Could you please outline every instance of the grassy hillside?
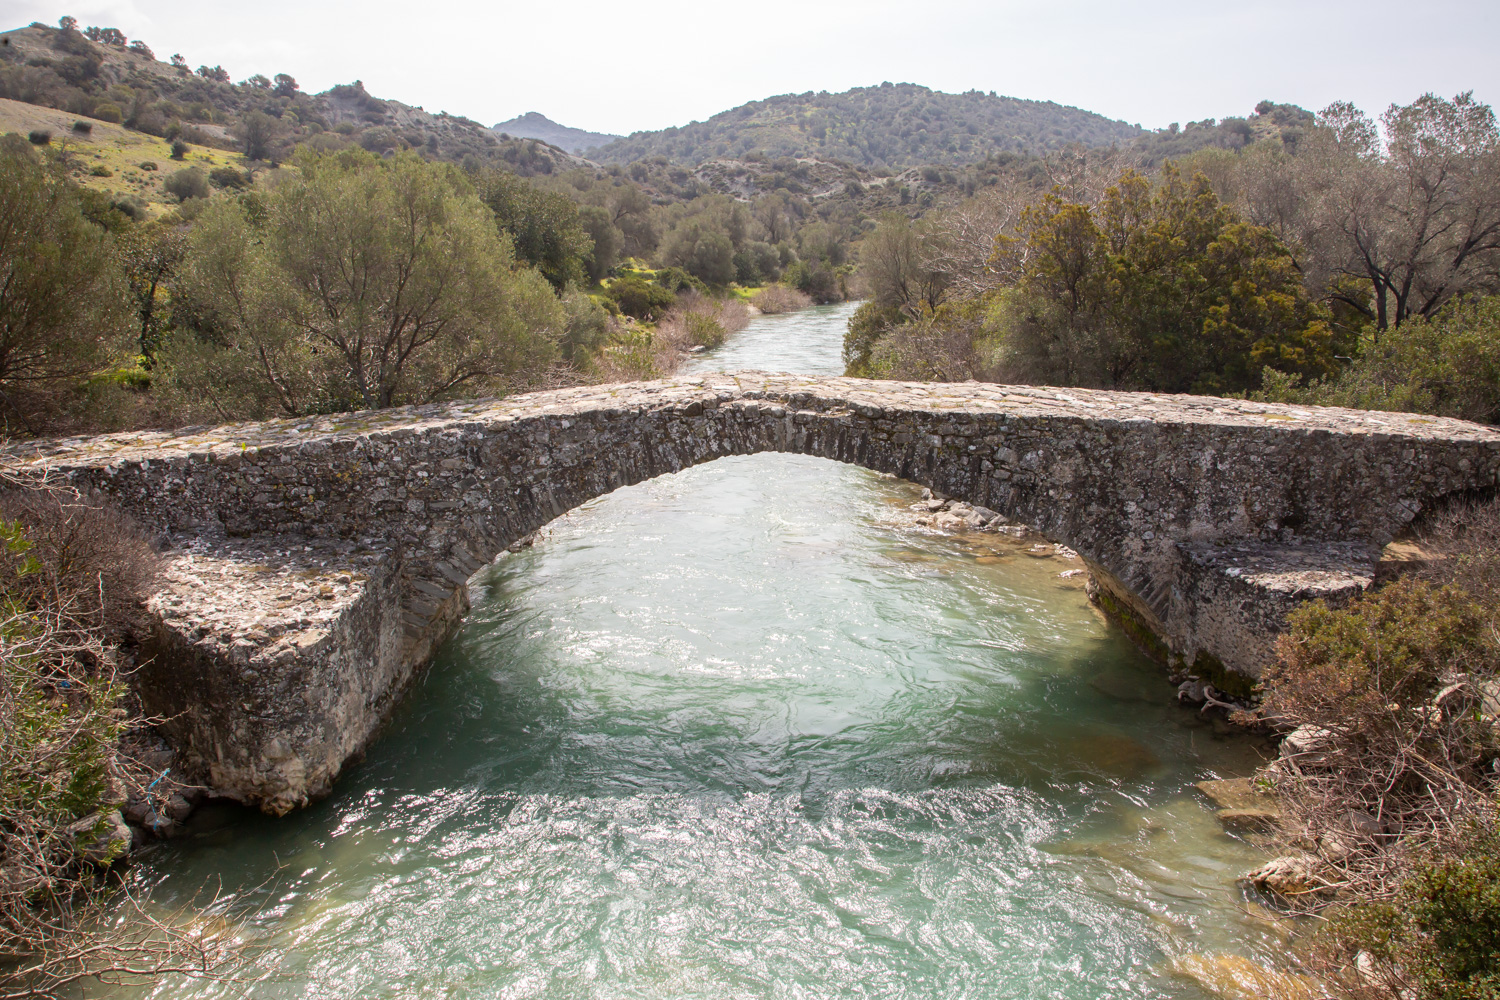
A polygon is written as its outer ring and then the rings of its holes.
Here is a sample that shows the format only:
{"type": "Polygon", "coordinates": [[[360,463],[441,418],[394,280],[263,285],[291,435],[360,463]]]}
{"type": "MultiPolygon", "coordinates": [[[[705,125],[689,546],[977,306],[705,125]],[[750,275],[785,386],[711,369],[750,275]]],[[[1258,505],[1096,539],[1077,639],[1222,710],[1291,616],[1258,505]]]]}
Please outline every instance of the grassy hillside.
{"type": "Polygon", "coordinates": [[[234,84],[220,66],[190,70],[185,62],[162,62],[145,46],[101,43],[87,39],[80,32],[35,24],[0,34],[0,97],[125,125],[134,132],[252,154],[255,160],[283,161],[301,144],[328,150],[354,145],[377,153],[414,147],[435,160],[499,162],[524,175],[545,174],[578,162],[576,157],[541,142],[521,138],[502,139],[477,121],[374,97],[357,81],[317,94],[304,94],[290,75],[279,74],[274,81],[260,74],[234,84]],[[253,125],[262,137],[253,149],[246,146],[247,128],[253,125]]]}
{"type": "Polygon", "coordinates": [[[51,137],[50,146],[65,151],[71,177],[80,185],[128,200],[144,208],[146,216],[159,216],[174,199],[165,193],[161,183],[176,170],[198,166],[205,174],[216,168],[235,165],[240,158],[228,152],[211,147],[189,145],[181,160],[173,159],[171,145],[166,140],[114,124],[7,99],[0,99],[0,134],[15,133],[25,135],[44,133],[51,137]],[[86,132],[74,128],[80,121],[89,127],[86,132]]]}
{"type": "Polygon", "coordinates": [[[1045,153],[1076,143],[1088,146],[1125,145],[1145,133],[1137,127],[1076,108],[980,93],[946,94],[915,85],[890,83],[833,94],[824,92],[780,96],[746,104],[685,127],[636,134],[595,151],[595,158],[621,163],[657,156],[688,164],[758,152],[771,156],[813,156],[896,170],[924,164],[958,165],[982,160],[992,153],[1045,153]]]}

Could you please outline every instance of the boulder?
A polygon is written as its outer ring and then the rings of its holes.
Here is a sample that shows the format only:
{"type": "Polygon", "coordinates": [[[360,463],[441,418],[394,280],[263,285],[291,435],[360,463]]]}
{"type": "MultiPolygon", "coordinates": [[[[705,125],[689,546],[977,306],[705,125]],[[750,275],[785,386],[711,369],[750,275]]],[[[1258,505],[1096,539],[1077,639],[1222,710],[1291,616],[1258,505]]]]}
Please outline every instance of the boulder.
{"type": "Polygon", "coordinates": [[[1259,890],[1285,902],[1311,903],[1326,893],[1329,883],[1321,876],[1324,869],[1322,860],[1314,855],[1302,853],[1276,857],[1243,876],[1242,880],[1259,890]]]}
{"type": "Polygon", "coordinates": [[[1298,726],[1285,736],[1280,747],[1280,758],[1293,762],[1300,768],[1313,768],[1325,766],[1328,762],[1327,751],[1332,747],[1334,735],[1330,730],[1310,724],[1304,724],[1298,726]]]}
{"type": "Polygon", "coordinates": [[[118,808],[91,814],[71,825],[67,831],[77,839],[78,856],[92,864],[109,865],[127,853],[132,845],[133,834],[118,808]]]}
{"type": "Polygon", "coordinates": [[[1190,954],[1177,957],[1170,962],[1167,970],[1173,975],[1194,981],[1210,995],[1227,1000],[1312,1000],[1323,995],[1307,977],[1280,972],[1238,955],[1220,953],[1216,954],[1190,954]]]}

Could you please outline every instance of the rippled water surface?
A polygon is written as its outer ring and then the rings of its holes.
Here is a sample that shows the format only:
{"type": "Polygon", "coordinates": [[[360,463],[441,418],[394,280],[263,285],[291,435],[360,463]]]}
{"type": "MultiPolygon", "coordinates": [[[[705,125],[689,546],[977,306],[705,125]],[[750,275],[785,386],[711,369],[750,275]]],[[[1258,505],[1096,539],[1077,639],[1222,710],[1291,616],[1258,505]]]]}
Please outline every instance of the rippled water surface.
{"type": "MultiPolygon", "coordinates": [[[[1069,563],[992,536],[935,536],[912,521],[915,486],[814,458],[769,455],[725,460],[616,492],[562,518],[538,546],[504,558],[479,578],[472,614],[369,753],[325,802],[280,821],[220,807],[199,811],[194,835],[156,849],[136,871],[164,906],[222,880],[226,913],[247,914],[263,980],[248,987],[162,981],[154,996],[373,997],[823,998],[1194,997],[1193,988],[1157,971],[1171,954],[1206,950],[1269,951],[1275,940],[1241,909],[1232,880],[1256,855],[1221,832],[1189,783],[1252,769],[1258,751],[1172,704],[1164,678],[1090,608],[1069,563]]],[[[848,306],[761,319],[692,367],[835,372],[848,306]]]]}

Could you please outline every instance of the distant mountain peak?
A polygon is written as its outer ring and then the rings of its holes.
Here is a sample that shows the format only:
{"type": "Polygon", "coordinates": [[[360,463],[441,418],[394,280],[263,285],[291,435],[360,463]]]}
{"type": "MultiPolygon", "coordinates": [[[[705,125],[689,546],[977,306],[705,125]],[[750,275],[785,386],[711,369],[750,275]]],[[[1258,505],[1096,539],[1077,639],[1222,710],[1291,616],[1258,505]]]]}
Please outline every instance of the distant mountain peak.
{"type": "Polygon", "coordinates": [[[562,125],[535,111],[530,111],[513,119],[493,125],[493,131],[504,133],[513,137],[535,139],[574,153],[582,153],[588,150],[621,139],[616,135],[592,132],[562,125]]]}

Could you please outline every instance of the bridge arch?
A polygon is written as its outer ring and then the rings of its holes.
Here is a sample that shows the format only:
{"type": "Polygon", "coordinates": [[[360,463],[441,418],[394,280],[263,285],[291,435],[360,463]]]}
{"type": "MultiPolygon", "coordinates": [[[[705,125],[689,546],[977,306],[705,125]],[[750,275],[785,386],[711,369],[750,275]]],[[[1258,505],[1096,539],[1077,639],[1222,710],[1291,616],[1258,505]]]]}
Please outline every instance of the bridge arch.
{"type": "Polygon", "coordinates": [[[160,532],[170,552],[162,590],[152,600],[156,653],[141,677],[149,710],[172,718],[173,736],[216,791],[279,813],[322,795],[468,608],[466,580],[501,551],[566,511],[618,488],[728,456],[772,451],[815,455],[895,475],[991,509],[1077,551],[1088,562],[1100,600],[1162,656],[1253,679],[1287,610],[1311,596],[1345,596],[1370,583],[1378,549],[1438,496],[1495,485],[1500,469],[1500,432],[1468,423],[1409,415],[1277,406],[1223,399],[979,384],[915,384],[746,372],[319,418],[32,443],[11,449],[11,460],[108,498],[160,532]]]}

